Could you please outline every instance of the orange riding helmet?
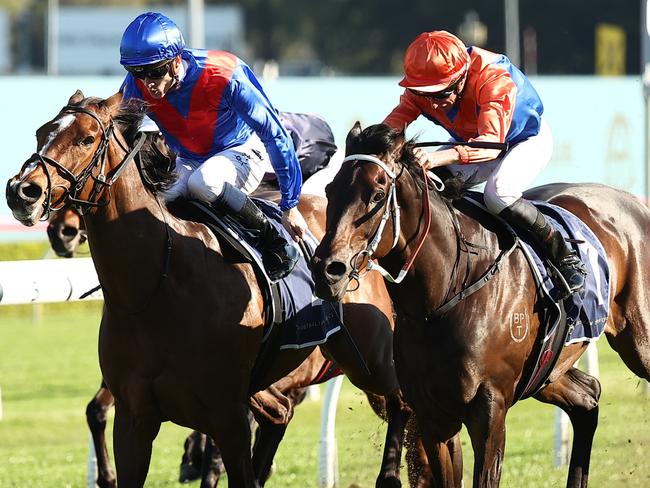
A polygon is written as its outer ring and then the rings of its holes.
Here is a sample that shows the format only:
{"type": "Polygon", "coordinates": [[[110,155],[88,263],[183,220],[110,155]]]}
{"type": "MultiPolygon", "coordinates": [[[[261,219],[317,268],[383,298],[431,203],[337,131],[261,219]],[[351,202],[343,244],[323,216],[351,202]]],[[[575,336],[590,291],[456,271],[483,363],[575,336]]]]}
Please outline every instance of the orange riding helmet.
{"type": "Polygon", "coordinates": [[[405,52],[403,64],[405,76],[398,84],[403,87],[425,92],[434,92],[443,90],[464,73],[469,63],[469,57],[466,47],[460,39],[446,31],[433,31],[420,34],[409,46],[405,52]]]}

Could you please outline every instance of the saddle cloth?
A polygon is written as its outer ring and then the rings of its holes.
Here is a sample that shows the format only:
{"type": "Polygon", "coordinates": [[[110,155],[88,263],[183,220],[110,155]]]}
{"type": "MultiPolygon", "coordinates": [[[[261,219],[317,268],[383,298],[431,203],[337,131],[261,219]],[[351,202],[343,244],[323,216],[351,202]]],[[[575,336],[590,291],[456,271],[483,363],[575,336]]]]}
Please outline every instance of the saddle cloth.
{"type": "MultiPolygon", "coordinates": [[[[585,280],[585,288],[583,292],[574,294],[564,302],[568,320],[572,326],[572,330],[567,338],[566,343],[597,340],[604,330],[609,314],[610,282],[609,277],[609,267],[605,251],[601,243],[591,230],[578,217],[561,207],[546,202],[534,201],[535,206],[545,215],[550,224],[560,231],[564,238],[570,242],[587,269],[588,273],[585,280]]],[[[521,237],[524,250],[535,265],[533,269],[541,285],[547,294],[552,297],[557,296],[557,292],[542,258],[535,248],[526,240],[521,237]]]]}
{"type": "MultiPolygon", "coordinates": [[[[604,248],[591,229],[576,216],[564,208],[542,201],[531,201],[543,213],[551,225],[558,230],[584,263],[588,272],[585,282],[585,288],[580,294],[574,294],[564,301],[568,322],[573,326],[566,343],[596,340],[603,332],[609,313],[610,284],[609,279],[609,266],[604,248]]],[[[543,294],[553,302],[557,304],[558,291],[552,279],[545,259],[526,234],[513,228],[521,243],[521,248],[528,260],[536,280],[543,294]]],[[[478,192],[467,192],[466,199],[483,207],[483,195],[478,192]]]]}
{"type": "MultiPolygon", "coordinates": [[[[325,343],[330,335],[340,330],[342,325],[342,309],[340,303],[330,303],[314,296],[314,284],[308,262],[319,242],[309,231],[299,247],[301,258],[291,274],[273,284],[264,269],[260,252],[250,243],[254,242],[253,234],[241,226],[234,218],[216,213],[213,207],[197,200],[189,201],[209,217],[208,227],[223,237],[255,267],[259,285],[267,299],[267,307],[270,311],[264,334],[264,342],[268,339],[273,327],[281,325],[281,342],[280,349],[297,349],[325,343]]],[[[252,198],[258,206],[267,216],[269,221],[289,243],[293,241],[281,222],[281,212],[278,206],[267,200],[252,198]]]]}
{"type": "MultiPolygon", "coordinates": [[[[528,371],[524,371],[515,393],[515,400],[522,399],[533,395],[544,386],[561,352],[564,345],[576,342],[597,340],[604,330],[609,314],[609,301],[610,291],[609,268],[606,254],[602,245],[595,235],[577,216],[558,206],[542,201],[531,201],[563,236],[578,254],[588,270],[584,290],[562,301],[557,300],[559,292],[551,278],[547,261],[542,257],[527,235],[511,227],[518,237],[520,249],[526,257],[542,298],[540,334],[536,348],[533,352],[535,359],[528,371]]],[[[483,194],[476,192],[467,192],[465,199],[483,208],[483,194]]],[[[505,225],[509,224],[499,219],[505,225]]]]}

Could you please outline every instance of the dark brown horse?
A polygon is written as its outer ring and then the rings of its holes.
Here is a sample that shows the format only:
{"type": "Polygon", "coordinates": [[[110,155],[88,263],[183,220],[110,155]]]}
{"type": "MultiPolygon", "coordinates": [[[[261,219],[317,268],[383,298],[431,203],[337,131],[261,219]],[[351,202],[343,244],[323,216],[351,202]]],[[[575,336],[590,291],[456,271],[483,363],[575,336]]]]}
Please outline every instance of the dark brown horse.
{"type": "MultiPolygon", "coordinates": [[[[422,171],[415,165],[412,142],[382,124],[362,129],[357,123],[348,136],[346,152],[350,156],[328,189],[327,231],[316,253],[314,275],[319,296],[335,300],[343,297],[350,282],[365,263],[370,243],[377,234],[378,244],[373,254],[393,277],[417,254],[402,283],[388,286],[397,311],[394,352],[399,381],[406,399],[417,415],[427,454],[439,486],[451,486],[450,461],[442,445],[459,431],[462,423],[467,427],[474,451],[474,487],[498,486],[504,453],[506,412],[512,406],[519,381],[531,364],[540,324],[540,297],[523,253],[517,250],[506,257],[490,282],[440,315],[435,310],[486,272],[513,240],[503,228],[462,202],[454,203],[433,189],[429,198],[423,197],[422,171]],[[509,325],[513,316],[522,313],[529,315],[529,333],[520,342],[513,340],[509,325]],[[389,215],[396,207],[389,197],[393,184],[401,214],[394,222],[389,215]],[[388,223],[378,232],[383,214],[388,223]],[[418,255],[416,249],[423,234],[424,240],[418,255]],[[428,204],[431,219],[423,218],[428,204]]],[[[532,189],[525,196],[531,199],[546,199],[573,212],[583,220],[602,242],[610,264],[611,288],[610,314],[605,329],[607,339],[633,373],[650,380],[650,277],[650,249],[645,241],[650,225],[650,212],[628,193],[597,184],[561,184],[532,189]]],[[[567,412],[575,429],[567,486],[584,488],[587,484],[591,446],[598,419],[599,381],[572,367],[588,343],[565,345],[547,383],[534,398],[558,406],[567,412]]]]}
{"type": "MultiPolygon", "coordinates": [[[[118,484],[127,487],[143,486],[148,471],[152,444],[162,422],[167,420],[210,434],[219,445],[231,486],[252,487],[257,485],[251,459],[251,435],[247,416],[253,368],[262,344],[264,309],[254,270],[248,263],[234,262],[222,253],[222,246],[204,225],[181,220],[170,214],[155,191],[164,183],[153,183],[150,172],[160,169],[130,163],[136,154],[141,157],[138,113],[123,106],[121,93],[104,100],[85,97],[77,91],[59,114],[37,131],[37,152],[7,184],[7,201],[15,217],[27,226],[67,202],[82,207],[92,255],[104,294],[105,306],[99,334],[99,362],[107,384],[115,398],[114,447],[118,484]]],[[[392,360],[392,306],[382,281],[370,275],[358,291],[346,298],[344,306],[345,323],[360,352],[356,352],[345,334],[332,334],[324,350],[356,386],[386,398],[388,425],[386,461],[392,467],[379,475],[378,486],[396,486],[404,425],[409,413],[402,401],[392,360]],[[368,367],[360,365],[359,353],[368,367]]],[[[263,389],[298,367],[312,349],[278,351],[272,364],[255,380],[263,389]]],[[[306,197],[299,207],[317,238],[324,233],[324,202],[306,197]]]]}
{"type": "MultiPolygon", "coordinates": [[[[224,469],[218,446],[204,435],[194,430],[185,440],[180,472],[179,481],[186,482],[201,478],[201,487],[212,487],[216,485],[224,469]]],[[[86,407],[86,417],[93,441],[97,458],[97,485],[101,488],[110,488],[116,485],[115,473],[110,461],[106,444],[105,431],[108,412],[114,405],[114,398],[103,380],[99,389],[86,407]]],[[[278,404],[269,408],[277,412],[284,407],[272,394],[276,389],[289,399],[293,408],[304,399],[306,386],[326,380],[330,363],[317,347],[297,369],[273,385],[273,390],[267,389],[267,405],[275,400],[278,404]]],[[[52,249],[61,257],[73,257],[84,242],[86,232],[82,217],[74,207],[65,207],[52,215],[48,221],[48,236],[52,249]]],[[[268,479],[274,455],[290,419],[278,426],[273,424],[258,427],[253,450],[253,458],[263,465],[258,480],[261,484],[268,479]]],[[[409,477],[413,486],[426,487],[429,482],[426,457],[423,453],[415,427],[408,430],[408,457],[409,477]]],[[[366,392],[371,406],[377,415],[386,419],[385,402],[382,397],[366,392]]],[[[259,399],[253,398],[253,408],[260,406],[259,399]]],[[[161,153],[169,155],[164,149],[159,147],[161,153]]]]}

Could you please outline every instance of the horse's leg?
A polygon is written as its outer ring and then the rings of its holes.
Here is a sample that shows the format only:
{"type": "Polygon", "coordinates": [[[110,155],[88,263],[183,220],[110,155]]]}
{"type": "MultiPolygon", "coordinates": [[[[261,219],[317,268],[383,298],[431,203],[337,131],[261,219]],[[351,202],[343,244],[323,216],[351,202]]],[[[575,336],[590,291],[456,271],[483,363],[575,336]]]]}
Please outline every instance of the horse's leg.
{"type": "Polygon", "coordinates": [[[475,398],[469,408],[469,412],[465,423],[470,436],[474,453],[474,467],[473,486],[480,487],[497,487],[500,481],[505,444],[505,418],[507,410],[503,396],[500,391],[483,384],[479,389],[475,398]]]}
{"type": "Polygon", "coordinates": [[[96,483],[101,488],[116,488],[116,480],[115,473],[111,465],[106,443],[105,435],[106,423],[108,409],[112,407],[114,403],[114,398],[103,381],[101,387],[86,407],[86,417],[88,426],[92,436],[97,462],[98,475],[96,483]]]}
{"type": "Polygon", "coordinates": [[[186,439],[184,443],[184,450],[179,471],[179,483],[186,483],[200,478],[202,469],[204,452],[206,441],[206,436],[198,431],[192,431],[186,439]]]}
{"type": "MultiPolygon", "coordinates": [[[[648,345],[650,342],[650,332],[644,327],[650,327],[650,312],[648,312],[646,319],[639,319],[642,314],[643,305],[635,310],[639,315],[634,322],[625,319],[625,327],[615,334],[609,333],[606,329],[606,336],[610,345],[619,355],[627,367],[636,375],[650,382],[650,349],[648,345]],[[645,324],[641,321],[645,320],[645,324]]],[[[646,308],[650,310],[650,305],[646,308]]]]}
{"type": "Polygon", "coordinates": [[[405,403],[400,392],[398,391],[384,397],[383,402],[370,393],[366,393],[373,409],[382,419],[384,415],[387,422],[387,428],[382,461],[380,472],[376,481],[376,487],[401,487],[400,474],[399,472],[406,425],[411,415],[412,411],[405,403]],[[380,411],[385,408],[385,412],[380,411]]]}
{"type": "Polygon", "coordinates": [[[264,486],[271,474],[274,457],[287,429],[287,425],[275,424],[266,420],[260,421],[256,432],[253,450],[253,468],[255,472],[255,476],[260,486],[264,486]]]}
{"type": "Polygon", "coordinates": [[[138,488],[143,486],[148,472],[151,456],[152,444],[160,429],[161,421],[153,415],[133,416],[121,402],[116,402],[113,437],[118,487],[123,488],[138,488]]]}
{"type": "Polygon", "coordinates": [[[288,425],[293,415],[293,403],[289,397],[284,395],[274,384],[265,390],[252,396],[250,402],[252,411],[258,423],[253,450],[252,460],[255,477],[261,487],[263,486],[270,475],[274,457],[286,431],[288,425]]]}
{"type": "Polygon", "coordinates": [[[409,486],[416,488],[427,488],[433,486],[433,479],[424,447],[420,437],[419,431],[416,427],[416,421],[411,421],[415,418],[413,416],[407,427],[405,442],[406,448],[405,460],[406,458],[409,486]]]}
{"type": "MultiPolygon", "coordinates": [[[[396,395],[401,395],[393,360],[393,337],[390,318],[393,310],[388,309],[383,311],[376,307],[361,304],[349,303],[344,305],[343,319],[349,331],[349,337],[345,331],[332,335],[322,349],[327,357],[332,358],[357,388],[387,398],[387,403],[392,402],[391,409],[387,417],[387,432],[386,439],[389,443],[385,445],[381,468],[377,481],[377,486],[401,486],[399,475],[400,458],[404,435],[404,429],[410,413],[405,406],[395,402],[396,395]]],[[[378,297],[366,296],[366,303],[377,303],[378,297]]]]}
{"type": "MultiPolygon", "coordinates": [[[[433,486],[443,488],[452,488],[462,486],[462,457],[460,457],[460,438],[458,433],[461,428],[461,424],[454,421],[441,422],[441,418],[434,413],[426,418],[418,417],[413,436],[418,435],[426,453],[425,459],[428,460],[428,471],[424,471],[422,467],[416,466],[417,470],[410,474],[412,486],[423,487],[433,486]],[[417,480],[412,479],[417,472],[417,480]]],[[[426,410],[427,413],[432,413],[426,410]]]]}
{"type": "Polygon", "coordinates": [[[215,488],[217,485],[221,475],[226,471],[221,456],[221,452],[213,439],[209,436],[206,436],[205,446],[201,463],[201,481],[200,488],[215,488]]]}
{"type": "Polygon", "coordinates": [[[211,434],[214,440],[219,447],[224,465],[228,476],[228,486],[234,488],[259,488],[253,473],[251,454],[251,432],[249,420],[249,407],[243,403],[235,403],[229,406],[223,406],[216,415],[211,434]]]}
{"type": "Polygon", "coordinates": [[[558,406],[567,413],[571,421],[574,431],[567,486],[571,488],[587,488],[589,465],[593,439],[598,421],[598,402],[601,390],[599,380],[575,368],[571,368],[565,374],[535,395],[538,400],[558,406]]]}

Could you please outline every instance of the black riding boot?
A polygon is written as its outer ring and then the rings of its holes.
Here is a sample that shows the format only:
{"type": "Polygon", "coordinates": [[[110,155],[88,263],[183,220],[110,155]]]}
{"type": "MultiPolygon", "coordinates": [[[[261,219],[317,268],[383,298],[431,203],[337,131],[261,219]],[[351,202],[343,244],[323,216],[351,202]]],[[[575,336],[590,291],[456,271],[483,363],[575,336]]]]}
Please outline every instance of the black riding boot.
{"type": "Polygon", "coordinates": [[[258,231],[258,237],[257,244],[262,256],[266,271],[271,280],[276,281],[289,275],[294,268],[298,261],[299,254],[295,246],[285,240],[279,233],[269,222],[266,216],[255,204],[250,198],[246,197],[243,208],[238,212],[232,212],[236,217],[247,228],[258,231]]]}
{"type": "Polygon", "coordinates": [[[560,297],[563,299],[574,293],[583,290],[587,272],[586,268],[575,252],[569,248],[561,233],[552,227],[541,212],[531,203],[521,197],[500,213],[501,217],[515,227],[526,231],[559,272],[560,277],[555,277],[556,284],[567,290],[567,295],[560,297]]]}

